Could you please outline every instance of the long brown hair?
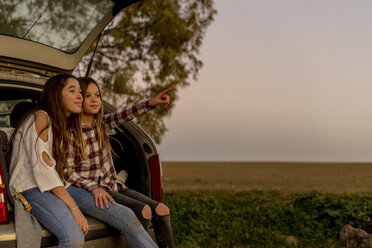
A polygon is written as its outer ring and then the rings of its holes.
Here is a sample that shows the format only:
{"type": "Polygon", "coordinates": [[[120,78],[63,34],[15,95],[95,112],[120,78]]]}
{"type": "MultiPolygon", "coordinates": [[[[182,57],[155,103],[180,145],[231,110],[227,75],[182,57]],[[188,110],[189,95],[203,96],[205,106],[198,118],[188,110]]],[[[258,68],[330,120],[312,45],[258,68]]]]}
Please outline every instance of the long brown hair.
{"type": "MultiPolygon", "coordinates": [[[[66,157],[66,153],[70,150],[69,146],[71,143],[71,133],[73,134],[77,144],[83,144],[79,147],[77,147],[78,153],[83,153],[82,147],[84,143],[81,141],[83,141],[80,122],[80,115],[72,113],[67,119],[62,104],[62,90],[66,85],[68,78],[77,78],[70,74],[59,74],[48,79],[45,84],[42,92],[38,100],[37,105],[34,111],[21,121],[18,124],[14,131],[10,140],[10,149],[14,140],[14,138],[17,131],[23,124],[28,117],[32,114],[34,115],[38,110],[44,110],[48,115],[52,128],[53,138],[52,153],[53,157],[56,162],[56,170],[63,183],[65,183],[65,179],[64,170],[68,168],[66,157]]],[[[47,126],[37,135],[39,136],[46,129],[49,127],[47,126]]]]}
{"type": "MultiPolygon", "coordinates": [[[[103,119],[104,113],[102,99],[102,94],[99,86],[97,82],[93,79],[89,77],[82,77],[78,78],[82,92],[83,98],[84,100],[86,92],[89,85],[92,84],[96,85],[99,91],[100,95],[101,102],[101,106],[99,111],[95,116],[97,123],[97,127],[98,137],[99,147],[102,152],[104,151],[104,148],[107,148],[107,152],[111,154],[111,146],[109,141],[109,137],[103,125],[103,119]]],[[[84,112],[82,109],[81,115],[85,114],[82,112],[84,112]]]]}

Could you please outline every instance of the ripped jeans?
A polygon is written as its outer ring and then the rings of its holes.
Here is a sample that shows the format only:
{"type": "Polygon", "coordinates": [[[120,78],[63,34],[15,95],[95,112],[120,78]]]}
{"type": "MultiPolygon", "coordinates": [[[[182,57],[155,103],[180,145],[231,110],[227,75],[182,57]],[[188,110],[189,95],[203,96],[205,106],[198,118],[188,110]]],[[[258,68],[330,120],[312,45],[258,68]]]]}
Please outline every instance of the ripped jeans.
{"type": "MultiPolygon", "coordinates": [[[[93,194],[81,188],[78,188],[71,185],[66,189],[79,207],[83,214],[94,217],[108,224],[121,232],[125,238],[130,247],[137,248],[158,248],[155,243],[139,222],[133,211],[126,207],[117,203],[113,206],[109,201],[109,208],[99,209],[101,208],[95,206],[93,194]]],[[[67,247],[61,244],[60,235],[61,231],[68,233],[77,234],[80,240],[82,232],[72,217],[69,210],[65,204],[51,192],[41,193],[38,188],[33,188],[22,193],[33,208],[31,213],[46,227],[53,233],[56,235],[60,242],[59,247],[67,247]]]]}
{"type": "Polygon", "coordinates": [[[132,210],[118,203],[112,205],[109,201],[109,208],[100,209],[100,208],[95,206],[94,195],[84,189],[76,187],[71,185],[66,189],[84,214],[94,217],[108,224],[121,232],[124,236],[126,240],[130,247],[137,248],[148,248],[146,247],[153,248],[158,247],[149,235],[144,229],[138,220],[136,216],[132,210]]]}

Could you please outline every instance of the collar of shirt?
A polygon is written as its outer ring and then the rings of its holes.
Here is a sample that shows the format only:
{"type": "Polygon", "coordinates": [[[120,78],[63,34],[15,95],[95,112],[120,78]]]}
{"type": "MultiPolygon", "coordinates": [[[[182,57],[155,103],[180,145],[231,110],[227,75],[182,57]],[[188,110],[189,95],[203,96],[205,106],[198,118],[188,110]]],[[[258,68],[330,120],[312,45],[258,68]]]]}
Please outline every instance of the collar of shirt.
{"type": "Polygon", "coordinates": [[[92,126],[90,126],[90,127],[83,122],[82,123],[82,130],[85,131],[91,130],[95,128],[97,125],[97,120],[96,117],[93,121],[92,126]]]}

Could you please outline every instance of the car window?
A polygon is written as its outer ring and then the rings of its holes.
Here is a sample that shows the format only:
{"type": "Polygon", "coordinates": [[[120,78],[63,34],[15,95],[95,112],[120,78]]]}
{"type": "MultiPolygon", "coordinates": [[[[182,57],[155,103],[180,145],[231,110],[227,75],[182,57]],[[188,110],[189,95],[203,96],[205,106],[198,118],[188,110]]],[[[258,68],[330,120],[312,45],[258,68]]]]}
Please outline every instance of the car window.
{"type": "Polygon", "coordinates": [[[10,120],[11,111],[16,104],[20,102],[31,102],[31,99],[16,99],[18,100],[14,100],[2,101],[0,103],[0,128],[5,128],[3,127],[9,128],[11,127],[10,120]]]}
{"type": "Polygon", "coordinates": [[[69,53],[75,52],[91,31],[104,16],[107,13],[112,10],[114,3],[109,0],[24,0],[20,1],[6,0],[0,1],[0,34],[12,36],[33,41],[47,45],[69,53]]]}

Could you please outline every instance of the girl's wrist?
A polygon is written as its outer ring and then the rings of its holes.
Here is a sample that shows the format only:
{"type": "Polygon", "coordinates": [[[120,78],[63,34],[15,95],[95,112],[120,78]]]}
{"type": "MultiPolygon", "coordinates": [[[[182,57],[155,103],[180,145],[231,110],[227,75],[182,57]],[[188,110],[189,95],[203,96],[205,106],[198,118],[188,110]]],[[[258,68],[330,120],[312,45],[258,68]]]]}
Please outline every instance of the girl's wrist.
{"type": "Polygon", "coordinates": [[[74,206],[68,209],[70,209],[70,212],[75,211],[73,210],[78,209],[80,208],[76,205],[77,206],[74,206]]]}

